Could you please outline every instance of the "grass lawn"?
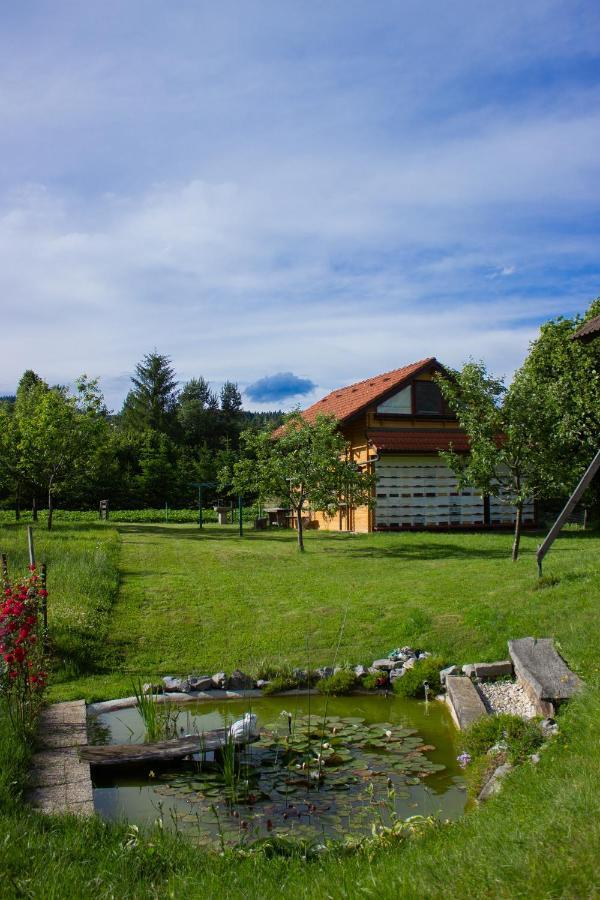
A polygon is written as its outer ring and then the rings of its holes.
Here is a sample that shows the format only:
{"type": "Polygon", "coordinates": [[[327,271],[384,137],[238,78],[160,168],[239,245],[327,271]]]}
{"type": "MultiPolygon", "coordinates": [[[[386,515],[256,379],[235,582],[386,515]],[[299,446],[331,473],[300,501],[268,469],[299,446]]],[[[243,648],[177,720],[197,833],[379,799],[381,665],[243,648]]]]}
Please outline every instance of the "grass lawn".
{"type": "MultiPolygon", "coordinates": [[[[451,826],[439,829],[414,845],[375,854],[307,862],[300,859],[220,858],[159,835],[131,840],[125,828],[41,817],[21,809],[16,799],[24,769],[0,723],[0,876],[0,896],[275,897],[284,892],[293,897],[592,897],[600,891],[594,858],[600,845],[598,638],[600,536],[572,531],[559,538],[545,564],[546,587],[538,589],[534,554],[540,536],[525,536],[521,561],[511,563],[509,534],[414,534],[355,536],[309,533],[305,555],[296,553],[293,534],[249,533],[242,541],[229,529],[134,524],[114,526],[59,524],[52,534],[36,530],[38,557],[49,562],[50,626],[57,659],[52,684],[52,697],[97,699],[130,692],[131,675],[145,677],[241,667],[252,671],[264,658],[306,665],[308,644],[312,664],[330,662],[344,617],[341,659],[366,662],[403,643],[416,644],[457,662],[504,658],[508,637],[552,635],[569,663],[590,687],[561,714],[561,732],[536,767],[528,764],[515,771],[500,796],[451,826]]],[[[24,528],[0,527],[0,548],[14,564],[26,565],[24,528]]]]}

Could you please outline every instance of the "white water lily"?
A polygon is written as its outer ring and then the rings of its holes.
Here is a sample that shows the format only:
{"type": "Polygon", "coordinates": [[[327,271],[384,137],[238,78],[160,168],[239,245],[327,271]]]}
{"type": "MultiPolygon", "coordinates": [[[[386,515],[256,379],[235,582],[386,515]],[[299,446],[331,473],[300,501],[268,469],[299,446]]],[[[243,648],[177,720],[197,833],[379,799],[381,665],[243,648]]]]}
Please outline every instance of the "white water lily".
{"type": "Polygon", "coordinates": [[[390,730],[386,730],[385,733],[386,736],[389,742],[392,736],[392,731],[390,730]]]}

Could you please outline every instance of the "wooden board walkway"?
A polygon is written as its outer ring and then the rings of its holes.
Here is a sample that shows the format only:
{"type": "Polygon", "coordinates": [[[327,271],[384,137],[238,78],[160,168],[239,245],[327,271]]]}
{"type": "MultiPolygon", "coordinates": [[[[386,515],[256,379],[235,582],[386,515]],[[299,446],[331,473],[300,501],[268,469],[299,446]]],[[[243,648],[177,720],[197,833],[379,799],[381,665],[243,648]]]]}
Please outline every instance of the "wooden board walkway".
{"type": "MultiPolygon", "coordinates": [[[[87,745],[80,748],[80,758],[92,766],[121,766],[168,762],[183,759],[188,756],[208,751],[213,752],[223,749],[227,743],[228,729],[219,729],[200,735],[194,735],[157,742],[141,744],[87,745]]],[[[237,747],[260,740],[258,735],[235,742],[237,747]]]]}

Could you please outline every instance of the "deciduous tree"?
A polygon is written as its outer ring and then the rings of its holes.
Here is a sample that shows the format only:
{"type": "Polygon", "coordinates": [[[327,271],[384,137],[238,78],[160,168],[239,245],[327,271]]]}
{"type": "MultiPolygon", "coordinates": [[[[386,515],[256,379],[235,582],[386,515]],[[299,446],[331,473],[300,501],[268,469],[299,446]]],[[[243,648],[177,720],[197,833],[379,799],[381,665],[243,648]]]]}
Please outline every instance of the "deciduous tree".
{"type": "Polygon", "coordinates": [[[256,432],[249,430],[243,431],[241,459],[221,472],[222,484],[232,481],[232,490],[238,494],[252,493],[262,501],[271,497],[286,498],[296,517],[299,550],[304,551],[303,528],[303,515],[308,507],[332,515],[349,497],[354,505],[371,505],[374,477],[363,472],[351,458],[349,446],[339,431],[335,418],[328,416],[318,416],[314,422],[309,422],[296,412],[288,416],[275,436],[271,431],[256,432]]]}
{"type": "Polygon", "coordinates": [[[446,400],[469,437],[471,453],[464,455],[452,451],[440,454],[457,475],[459,489],[467,485],[477,488],[484,494],[495,496],[515,508],[515,525],[512,558],[518,560],[521,534],[523,507],[527,500],[553,495],[558,487],[554,480],[556,473],[547,469],[546,441],[552,426],[551,416],[542,399],[533,392],[529,375],[523,371],[518,372],[512,384],[507,388],[502,380],[491,376],[482,362],[469,362],[459,371],[448,371],[448,375],[439,377],[439,384],[446,400]]]}

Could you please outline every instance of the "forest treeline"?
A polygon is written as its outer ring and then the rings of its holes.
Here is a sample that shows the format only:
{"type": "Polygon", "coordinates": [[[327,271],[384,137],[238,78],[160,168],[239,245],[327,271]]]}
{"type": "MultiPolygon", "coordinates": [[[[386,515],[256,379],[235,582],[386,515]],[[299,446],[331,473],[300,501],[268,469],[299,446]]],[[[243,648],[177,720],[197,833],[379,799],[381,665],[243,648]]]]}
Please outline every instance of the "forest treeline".
{"type": "Polygon", "coordinates": [[[60,504],[64,508],[79,509],[96,507],[100,499],[109,499],[112,508],[129,508],[165,506],[182,507],[194,505],[197,492],[193,483],[216,481],[218,472],[235,459],[241,431],[279,425],[284,415],[278,412],[250,412],[243,409],[241,393],[235,383],[227,380],[217,394],[203,377],[193,378],[179,387],[170,358],[153,351],[138,364],[122,409],[117,413],[108,412],[97,381],[81,377],[74,392],[62,386],[49,386],[38,373],[28,369],[19,381],[15,396],[0,400],[0,505],[21,508],[60,504]]]}

